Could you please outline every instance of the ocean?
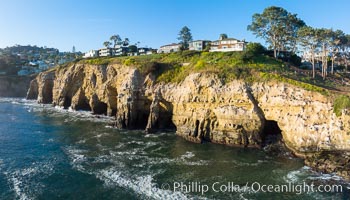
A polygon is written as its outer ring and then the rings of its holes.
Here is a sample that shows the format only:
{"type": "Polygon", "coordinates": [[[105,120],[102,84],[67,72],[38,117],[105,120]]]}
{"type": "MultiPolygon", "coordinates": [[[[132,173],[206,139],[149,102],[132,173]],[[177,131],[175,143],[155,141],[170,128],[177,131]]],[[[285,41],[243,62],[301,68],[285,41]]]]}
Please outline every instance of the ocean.
{"type": "Polygon", "coordinates": [[[287,151],[276,152],[265,149],[239,148],[231,147],[209,143],[199,144],[191,143],[175,135],[175,132],[161,132],[157,134],[147,135],[142,131],[134,130],[122,130],[112,127],[113,121],[111,117],[93,115],[89,112],[66,110],[48,105],[40,105],[34,102],[21,99],[0,98],[0,199],[133,199],[284,199],[288,200],[299,199],[350,199],[350,184],[339,177],[331,174],[324,174],[316,172],[304,165],[303,160],[295,157],[287,151]]]}

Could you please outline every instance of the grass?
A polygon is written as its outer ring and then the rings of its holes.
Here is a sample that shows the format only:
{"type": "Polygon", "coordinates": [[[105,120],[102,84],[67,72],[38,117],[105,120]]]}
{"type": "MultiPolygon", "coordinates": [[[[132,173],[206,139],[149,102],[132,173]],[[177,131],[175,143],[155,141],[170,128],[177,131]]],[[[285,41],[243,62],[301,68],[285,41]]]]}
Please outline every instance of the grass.
{"type": "MultiPolygon", "coordinates": [[[[216,73],[224,82],[228,82],[234,79],[244,79],[248,81],[254,81],[254,76],[252,76],[253,71],[269,70],[280,71],[281,69],[282,63],[280,62],[265,56],[259,56],[247,62],[242,59],[244,54],[241,52],[231,52],[227,53],[219,52],[215,52],[211,53],[207,52],[186,51],[182,52],[179,52],[167,54],[162,54],[150,55],[149,57],[145,56],[133,57],[131,65],[138,67],[142,71],[149,71],[142,68],[149,68],[149,63],[154,63],[163,64],[156,68],[152,68],[157,75],[157,82],[180,82],[187,76],[192,73],[201,72],[207,72],[216,73]]],[[[124,61],[124,65],[129,65],[129,61],[128,59],[124,61]]]]}

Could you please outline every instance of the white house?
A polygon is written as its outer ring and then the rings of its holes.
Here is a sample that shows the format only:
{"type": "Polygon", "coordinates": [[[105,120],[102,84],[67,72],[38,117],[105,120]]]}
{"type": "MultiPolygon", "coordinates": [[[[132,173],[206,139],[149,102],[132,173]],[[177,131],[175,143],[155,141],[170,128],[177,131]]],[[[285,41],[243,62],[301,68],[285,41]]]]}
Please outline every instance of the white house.
{"type": "Polygon", "coordinates": [[[225,35],[221,35],[219,39],[220,40],[218,40],[211,42],[211,45],[210,52],[223,52],[240,51],[244,51],[247,43],[245,41],[241,41],[233,38],[229,38],[225,35]]]}
{"type": "Polygon", "coordinates": [[[181,44],[171,43],[173,44],[165,45],[161,46],[158,50],[157,53],[168,53],[180,51],[181,44]]]}
{"type": "Polygon", "coordinates": [[[83,57],[84,58],[92,58],[100,56],[99,55],[99,54],[98,50],[91,50],[87,52],[86,52],[83,57]]]}
{"type": "Polygon", "coordinates": [[[138,54],[141,55],[149,55],[153,53],[153,49],[144,47],[140,47],[142,48],[138,48],[138,54]]]}

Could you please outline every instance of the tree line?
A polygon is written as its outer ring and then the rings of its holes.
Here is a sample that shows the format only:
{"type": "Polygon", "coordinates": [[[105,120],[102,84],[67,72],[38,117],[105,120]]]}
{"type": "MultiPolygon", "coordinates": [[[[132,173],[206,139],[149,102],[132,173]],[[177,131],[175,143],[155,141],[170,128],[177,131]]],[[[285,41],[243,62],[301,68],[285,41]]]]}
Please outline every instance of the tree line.
{"type": "Polygon", "coordinates": [[[320,55],[322,64],[321,73],[324,80],[327,75],[328,71],[328,61],[330,58],[331,64],[331,68],[330,70],[333,75],[334,71],[334,64],[336,60],[345,64],[345,69],[346,71],[350,56],[350,35],[346,34],[341,30],[336,30],[325,28],[317,28],[309,26],[301,19],[297,17],[297,14],[293,14],[280,7],[272,6],[265,9],[261,14],[257,13],[252,16],[252,23],[247,28],[248,30],[253,32],[253,34],[265,40],[269,46],[274,52],[274,56],[276,59],[280,51],[288,51],[294,53],[296,53],[299,48],[311,56],[312,72],[313,79],[315,76],[315,69],[316,55],[320,55]]]}

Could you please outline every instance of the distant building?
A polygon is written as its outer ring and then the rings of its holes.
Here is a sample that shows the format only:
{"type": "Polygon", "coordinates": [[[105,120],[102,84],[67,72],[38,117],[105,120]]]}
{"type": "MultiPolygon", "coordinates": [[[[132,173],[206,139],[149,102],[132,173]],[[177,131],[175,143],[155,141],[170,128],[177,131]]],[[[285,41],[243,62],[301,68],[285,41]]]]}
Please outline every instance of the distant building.
{"type": "MultiPolygon", "coordinates": [[[[312,53],[308,51],[305,51],[301,57],[302,57],[302,61],[312,62],[312,53]]],[[[314,56],[314,60],[316,61],[318,60],[322,60],[323,54],[322,52],[315,52],[313,56],[314,56]]]]}
{"type": "Polygon", "coordinates": [[[210,52],[223,52],[240,51],[244,51],[247,43],[245,41],[241,41],[234,38],[228,38],[225,34],[220,36],[219,40],[218,40],[211,42],[211,45],[210,52]]]}
{"type": "Polygon", "coordinates": [[[171,44],[162,46],[158,49],[158,53],[168,53],[180,51],[181,44],[178,44],[175,43],[171,44]]]}
{"type": "Polygon", "coordinates": [[[197,40],[195,41],[189,42],[189,50],[203,51],[208,45],[211,42],[207,40],[197,40]]]}
{"type": "Polygon", "coordinates": [[[99,56],[102,57],[113,56],[114,54],[114,48],[103,48],[99,50],[99,56]]]}
{"type": "Polygon", "coordinates": [[[100,56],[99,55],[99,51],[97,50],[91,50],[87,52],[86,52],[83,57],[84,58],[92,58],[100,56]]]}
{"type": "Polygon", "coordinates": [[[20,71],[17,72],[17,75],[20,76],[24,76],[36,73],[37,70],[38,72],[38,69],[34,67],[30,66],[22,66],[20,71]]]}

